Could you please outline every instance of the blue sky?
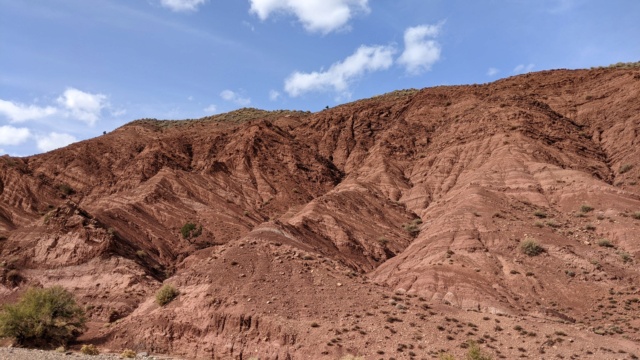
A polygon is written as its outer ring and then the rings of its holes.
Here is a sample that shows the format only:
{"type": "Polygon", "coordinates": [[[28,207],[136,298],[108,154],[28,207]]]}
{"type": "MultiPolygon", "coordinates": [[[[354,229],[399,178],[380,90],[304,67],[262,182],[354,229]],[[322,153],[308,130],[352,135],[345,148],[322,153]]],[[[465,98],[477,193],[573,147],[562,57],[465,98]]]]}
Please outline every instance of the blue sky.
{"type": "Polygon", "coordinates": [[[0,0],[0,154],[24,156],[46,151],[98,135],[139,118],[178,119],[196,118],[246,107],[319,111],[323,108],[400,89],[453,84],[484,83],[525,72],[559,68],[581,68],[640,60],[639,0],[226,0],[0,0]]]}

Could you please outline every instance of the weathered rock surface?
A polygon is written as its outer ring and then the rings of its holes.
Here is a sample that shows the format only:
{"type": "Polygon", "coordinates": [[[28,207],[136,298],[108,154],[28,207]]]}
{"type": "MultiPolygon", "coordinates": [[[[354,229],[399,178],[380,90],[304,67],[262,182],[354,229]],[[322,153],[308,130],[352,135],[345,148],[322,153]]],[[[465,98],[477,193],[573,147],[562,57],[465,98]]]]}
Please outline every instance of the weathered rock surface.
{"type": "Polygon", "coordinates": [[[87,307],[92,326],[81,340],[115,352],[125,348],[192,358],[239,359],[336,359],[348,353],[372,358],[435,358],[442,351],[463,355],[465,341],[474,340],[495,357],[625,358],[640,354],[640,154],[640,68],[542,71],[482,85],[441,87],[400,91],[314,113],[247,109],[203,119],[184,121],[137,120],[101,137],[28,158],[0,157],[0,302],[11,302],[30,286],[64,285],[87,307]],[[182,294],[163,308],[154,302],[154,293],[164,283],[173,284],[182,294]],[[526,256],[519,247],[524,240],[536,241],[545,251],[536,256],[526,256]],[[200,235],[183,237],[181,227],[192,222],[200,235]]]}

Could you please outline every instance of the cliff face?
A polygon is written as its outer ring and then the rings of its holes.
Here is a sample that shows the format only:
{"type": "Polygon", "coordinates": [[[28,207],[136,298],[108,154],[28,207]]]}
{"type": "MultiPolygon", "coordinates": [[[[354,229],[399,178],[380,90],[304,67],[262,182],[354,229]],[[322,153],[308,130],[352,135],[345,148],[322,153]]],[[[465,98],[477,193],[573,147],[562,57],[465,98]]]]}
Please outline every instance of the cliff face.
{"type": "Polygon", "coordinates": [[[348,353],[373,357],[430,358],[442,351],[461,354],[466,340],[478,341],[490,353],[508,358],[529,354],[613,356],[612,351],[639,352],[640,269],[640,68],[538,72],[482,85],[442,87],[400,91],[314,113],[246,109],[193,121],[138,120],[101,137],[28,158],[0,157],[0,302],[9,302],[30,286],[64,285],[88,308],[92,327],[82,339],[116,351],[125,347],[197,358],[279,359],[336,358],[348,353]],[[154,294],[163,282],[175,285],[182,294],[165,308],[154,304],[154,294]],[[535,242],[545,251],[528,257],[520,248],[523,241],[535,242]],[[192,222],[199,236],[182,236],[181,227],[192,222]]]}

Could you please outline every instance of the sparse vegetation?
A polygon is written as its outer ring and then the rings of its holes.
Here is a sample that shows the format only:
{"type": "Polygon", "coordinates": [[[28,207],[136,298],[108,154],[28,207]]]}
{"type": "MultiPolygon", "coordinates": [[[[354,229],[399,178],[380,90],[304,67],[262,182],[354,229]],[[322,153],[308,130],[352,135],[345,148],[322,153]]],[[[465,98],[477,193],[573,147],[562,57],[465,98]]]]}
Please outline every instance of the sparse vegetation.
{"type": "MultiPolygon", "coordinates": [[[[492,360],[492,357],[488,354],[481,350],[477,343],[473,341],[468,341],[460,346],[467,349],[466,360],[492,360]]],[[[439,356],[439,360],[456,360],[454,356],[450,354],[446,353],[441,353],[439,356]]]]}
{"type": "Polygon", "coordinates": [[[121,358],[135,358],[137,354],[136,353],[136,352],[130,349],[125,349],[120,355],[121,358]]]}
{"type": "Polygon", "coordinates": [[[592,231],[596,230],[596,229],[595,225],[589,223],[585,225],[585,230],[592,231]]]}
{"type": "Polygon", "coordinates": [[[409,233],[412,237],[416,237],[419,233],[420,232],[419,225],[422,224],[422,220],[419,218],[415,218],[417,219],[414,219],[409,223],[403,225],[403,229],[409,233]]]}
{"type": "Polygon", "coordinates": [[[606,247],[611,248],[615,246],[607,239],[603,239],[605,238],[598,240],[598,245],[601,247],[606,247]]]}
{"type": "Polygon", "coordinates": [[[160,306],[164,306],[172,301],[180,294],[178,290],[173,286],[169,284],[165,284],[160,288],[156,294],[156,301],[160,306]]]}
{"type": "Polygon", "coordinates": [[[467,353],[467,360],[492,360],[492,357],[481,350],[479,346],[474,342],[469,342],[469,349],[467,353]]]}
{"type": "Polygon", "coordinates": [[[75,339],[85,331],[85,318],[83,309],[75,302],[73,295],[60,286],[56,286],[46,289],[29,289],[16,304],[6,305],[0,315],[0,337],[14,337],[19,345],[40,347],[65,345],[70,341],[75,339]]]}
{"type": "Polygon", "coordinates": [[[530,239],[526,239],[520,243],[520,250],[525,254],[529,256],[536,256],[544,252],[544,249],[534,240],[530,239]]]}
{"type": "Polygon", "coordinates": [[[630,69],[638,67],[640,67],[640,61],[636,62],[620,62],[606,66],[603,66],[593,67],[590,69],[607,69],[605,68],[614,69],[630,69]]]}
{"type": "Polygon", "coordinates": [[[632,257],[629,253],[622,251],[620,251],[619,254],[624,264],[625,263],[632,262],[633,258],[632,257]]]}
{"type": "Polygon", "coordinates": [[[565,270],[565,274],[570,277],[575,277],[576,273],[573,271],[569,270],[565,270]]]}
{"type": "Polygon", "coordinates": [[[11,286],[15,286],[14,287],[18,285],[23,281],[23,277],[18,270],[14,269],[8,270],[4,277],[4,283],[11,286]]]}
{"type": "Polygon", "coordinates": [[[594,209],[593,207],[589,205],[583,204],[582,206],[581,204],[580,211],[583,213],[587,213],[593,211],[594,209]]]}
{"type": "Polygon", "coordinates": [[[632,218],[637,219],[635,220],[640,220],[640,211],[638,211],[632,214],[632,218]]]}
{"type": "Polygon", "coordinates": [[[619,169],[619,174],[623,174],[629,171],[633,168],[633,165],[629,164],[623,164],[625,165],[621,165],[619,169]]]}
{"type": "Polygon", "coordinates": [[[81,350],[80,350],[82,354],[96,356],[94,355],[99,355],[99,351],[95,345],[91,344],[84,344],[86,345],[82,345],[81,350]]]}
{"type": "Polygon", "coordinates": [[[65,196],[68,196],[74,194],[75,192],[73,188],[67,184],[61,184],[58,186],[58,190],[65,196]]]}
{"type": "Polygon", "coordinates": [[[185,239],[195,238],[201,235],[202,231],[202,226],[198,227],[195,223],[188,222],[184,224],[180,230],[182,237],[185,239]]]}
{"type": "Polygon", "coordinates": [[[548,220],[546,223],[546,225],[552,228],[558,228],[562,225],[554,220],[548,220]]]}
{"type": "Polygon", "coordinates": [[[439,360],[455,360],[455,357],[452,355],[447,353],[443,353],[439,355],[439,360]]]}
{"type": "Polygon", "coordinates": [[[542,219],[547,217],[547,213],[541,210],[537,210],[532,214],[535,216],[542,219]]]}

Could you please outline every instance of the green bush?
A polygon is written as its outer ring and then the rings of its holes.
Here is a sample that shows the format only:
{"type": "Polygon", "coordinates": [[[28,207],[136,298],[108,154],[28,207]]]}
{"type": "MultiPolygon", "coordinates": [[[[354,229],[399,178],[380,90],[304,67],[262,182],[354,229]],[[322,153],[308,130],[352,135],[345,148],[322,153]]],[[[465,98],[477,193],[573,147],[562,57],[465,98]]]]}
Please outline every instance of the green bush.
{"type": "Polygon", "coordinates": [[[135,358],[137,354],[136,353],[136,352],[130,349],[125,349],[120,355],[121,358],[135,358]]]}
{"type": "Polygon", "coordinates": [[[169,284],[165,284],[160,288],[156,294],[156,301],[161,307],[169,303],[173,300],[179,295],[179,291],[173,286],[169,284]]]}
{"type": "Polygon", "coordinates": [[[536,256],[544,252],[544,249],[539,245],[538,245],[536,241],[529,239],[525,240],[520,243],[520,250],[525,254],[529,256],[536,256]]]}
{"type": "Polygon", "coordinates": [[[181,234],[184,239],[194,238],[199,236],[202,232],[202,226],[197,227],[195,223],[187,222],[180,230],[181,234]]]}
{"type": "MultiPolygon", "coordinates": [[[[492,360],[492,357],[481,350],[477,343],[469,341],[462,345],[468,348],[466,356],[466,360],[492,360]]],[[[439,360],[455,360],[455,357],[453,355],[446,353],[441,353],[439,356],[439,360]]]]}
{"type": "Polygon", "coordinates": [[[75,339],[86,330],[83,309],[75,302],[73,295],[60,286],[56,286],[46,289],[29,289],[16,304],[5,305],[0,317],[0,337],[13,337],[21,345],[41,347],[42,346],[65,345],[70,341],[75,339]]]}
{"type": "Polygon", "coordinates": [[[81,350],[80,350],[82,354],[94,356],[99,354],[99,351],[95,345],[91,344],[84,344],[86,345],[82,345],[81,350]]]}

